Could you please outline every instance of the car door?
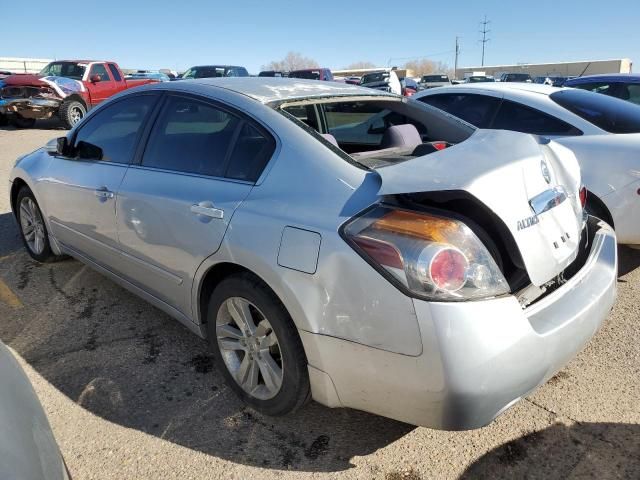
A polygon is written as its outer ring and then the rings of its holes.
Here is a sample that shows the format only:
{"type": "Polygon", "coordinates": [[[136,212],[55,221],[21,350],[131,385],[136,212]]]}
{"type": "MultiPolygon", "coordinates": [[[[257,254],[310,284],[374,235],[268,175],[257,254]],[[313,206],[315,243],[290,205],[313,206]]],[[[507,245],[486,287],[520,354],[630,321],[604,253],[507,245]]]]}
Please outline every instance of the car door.
{"type": "Polygon", "coordinates": [[[190,296],[193,276],[201,262],[218,249],[234,212],[247,196],[274,149],[275,141],[264,129],[237,112],[219,104],[198,97],[173,93],[168,94],[148,138],[145,149],[139,160],[128,169],[118,194],[117,225],[121,251],[128,259],[125,275],[130,281],[186,315],[191,316],[190,296]]]}
{"type": "Polygon", "coordinates": [[[114,93],[114,83],[109,75],[105,64],[101,63],[93,63],[91,66],[88,78],[88,88],[90,92],[92,105],[96,105],[108,98],[114,93]],[[100,81],[94,82],[91,80],[96,75],[100,77],[100,81]]]}
{"type": "Polygon", "coordinates": [[[150,92],[126,97],[106,106],[93,114],[68,138],[70,144],[65,156],[56,156],[52,158],[41,187],[53,235],[65,246],[104,266],[114,266],[119,259],[117,253],[118,245],[115,220],[115,209],[117,193],[146,121],[158,97],[150,92]]]}

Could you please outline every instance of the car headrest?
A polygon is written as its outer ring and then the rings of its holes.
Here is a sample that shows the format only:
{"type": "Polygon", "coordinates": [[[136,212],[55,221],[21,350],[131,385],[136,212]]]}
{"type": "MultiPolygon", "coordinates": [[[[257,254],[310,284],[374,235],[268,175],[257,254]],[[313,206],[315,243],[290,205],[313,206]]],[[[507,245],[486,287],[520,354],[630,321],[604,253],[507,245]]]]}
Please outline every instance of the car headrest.
{"type": "Polygon", "coordinates": [[[416,146],[422,143],[422,140],[418,131],[414,125],[410,124],[403,124],[390,127],[384,133],[381,144],[381,148],[403,147],[416,146]]]}
{"type": "Polygon", "coordinates": [[[337,147],[338,147],[338,143],[335,137],[331,134],[320,134],[323,138],[331,143],[337,147]]]}

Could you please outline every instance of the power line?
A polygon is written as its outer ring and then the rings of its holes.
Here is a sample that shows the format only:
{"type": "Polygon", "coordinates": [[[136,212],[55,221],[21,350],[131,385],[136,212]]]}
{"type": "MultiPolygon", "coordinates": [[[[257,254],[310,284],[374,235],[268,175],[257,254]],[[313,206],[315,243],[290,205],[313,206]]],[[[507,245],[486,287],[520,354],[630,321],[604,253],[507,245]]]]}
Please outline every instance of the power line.
{"type": "Polygon", "coordinates": [[[482,57],[481,66],[484,66],[485,51],[485,47],[486,43],[491,40],[487,38],[487,34],[492,30],[488,30],[487,27],[491,22],[487,20],[486,14],[484,17],[484,21],[480,22],[482,29],[480,32],[482,35],[482,39],[478,41],[482,43],[482,57]]]}

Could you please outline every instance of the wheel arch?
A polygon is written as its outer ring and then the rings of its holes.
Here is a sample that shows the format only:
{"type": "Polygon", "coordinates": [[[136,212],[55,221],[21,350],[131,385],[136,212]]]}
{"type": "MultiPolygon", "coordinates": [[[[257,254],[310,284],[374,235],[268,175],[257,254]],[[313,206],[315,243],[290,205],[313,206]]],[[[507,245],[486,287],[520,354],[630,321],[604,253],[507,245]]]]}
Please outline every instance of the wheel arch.
{"type": "Polygon", "coordinates": [[[196,307],[195,318],[199,325],[206,325],[208,314],[208,304],[210,296],[218,285],[225,279],[232,275],[244,273],[249,275],[269,289],[291,317],[290,311],[272,287],[260,276],[248,268],[233,262],[224,261],[213,265],[204,273],[198,286],[197,303],[196,307]]]}
{"type": "Polygon", "coordinates": [[[81,95],[77,93],[73,93],[64,98],[64,102],[74,101],[78,101],[82,103],[87,112],[89,111],[88,103],[86,99],[81,95]]]}
{"type": "Polygon", "coordinates": [[[596,212],[600,213],[606,218],[600,218],[609,224],[615,230],[614,220],[611,212],[602,199],[595,194],[591,190],[587,190],[587,200],[586,204],[588,209],[590,205],[594,208],[596,212]]]}
{"type": "Polygon", "coordinates": [[[13,181],[11,186],[10,193],[10,205],[12,211],[15,217],[17,213],[16,210],[16,204],[18,193],[22,187],[26,186],[28,188],[33,191],[26,181],[19,177],[16,177],[13,181]]]}

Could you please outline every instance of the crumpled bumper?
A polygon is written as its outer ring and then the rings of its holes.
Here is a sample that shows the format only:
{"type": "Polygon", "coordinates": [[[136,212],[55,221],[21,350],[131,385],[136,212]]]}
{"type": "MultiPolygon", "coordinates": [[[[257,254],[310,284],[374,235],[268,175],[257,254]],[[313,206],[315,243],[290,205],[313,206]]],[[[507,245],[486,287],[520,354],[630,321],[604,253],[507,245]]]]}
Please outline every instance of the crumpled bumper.
{"type": "Polygon", "coordinates": [[[51,116],[53,112],[57,110],[63,100],[53,99],[29,98],[17,97],[15,98],[0,98],[0,113],[5,114],[16,113],[27,118],[47,118],[51,116]]]}
{"type": "MultiPolygon", "coordinates": [[[[589,255],[580,270],[561,287],[524,310],[514,296],[481,301],[454,303],[414,300],[415,311],[419,322],[423,346],[422,354],[415,357],[398,354],[326,336],[300,332],[307,355],[314,398],[327,405],[352,407],[417,425],[446,430],[462,430],[482,427],[550,378],[577,354],[596,332],[612,307],[616,296],[617,266],[617,250],[615,233],[608,225],[590,216],[589,226],[592,230],[589,255]]],[[[401,320],[390,318],[390,322],[401,320]]]]}

